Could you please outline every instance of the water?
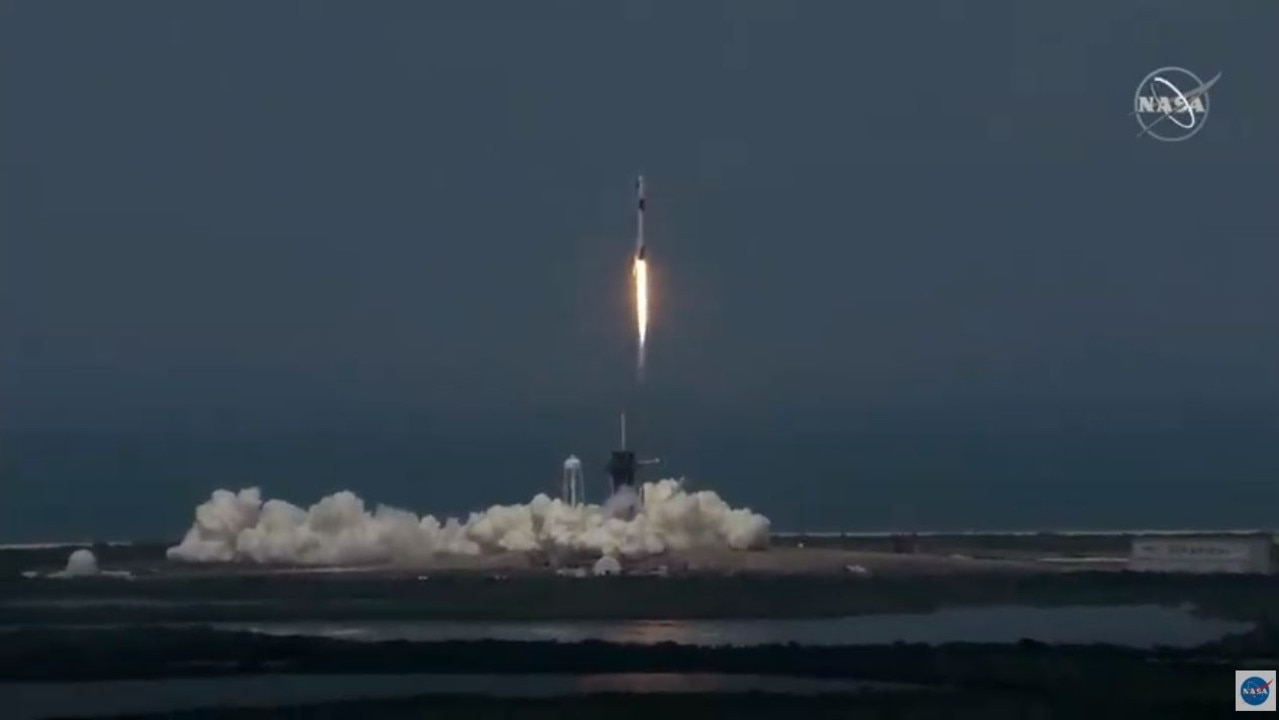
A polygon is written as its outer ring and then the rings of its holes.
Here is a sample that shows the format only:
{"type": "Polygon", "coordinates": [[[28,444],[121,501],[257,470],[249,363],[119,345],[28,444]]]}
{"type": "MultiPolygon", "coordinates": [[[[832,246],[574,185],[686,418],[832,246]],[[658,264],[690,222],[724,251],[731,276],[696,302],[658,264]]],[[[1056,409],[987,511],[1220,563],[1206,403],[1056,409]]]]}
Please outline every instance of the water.
{"type": "Polygon", "coordinates": [[[423,642],[461,640],[540,641],[578,642],[590,640],[648,645],[663,643],[710,646],[751,646],[782,643],[816,646],[888,644],[896,642],[937,644],[959,642],[986,643],[1014,643],[1025,638],[1047,643],[1105,643],[1145,649],[1156,646],[1191,647],[1252,629],[1252,624],[1193,616],[1190,609],[1144,606],[1084,606],[1045,608],[1010,606],[947,609],[925,614],[885,614],[838,618],[795,620],[735,620],[475,623],[468,622],[220,623],[212,627],[279,635],[317,636],[360,641],[410,640],[423,642]]]}
{"type": "MultiPolygon", "coordinates": [[[[390,640],[433,641],[464,640],[545,641],[573,642],[591,640],[648,645],[663,643],[712,646],[748,646],[775,643],[795,643],[815,646],[905,643],[1012,643],[1025,638],[1051,643],[1107,643],[1143,648],[1159,645],[1189,647],[1251,629],[1251,624],[1195,617],[1188,608],[1137,606],[1043,608],[1000,606],[941,610],[927,614],[894,614],[808,620],[636,621],[535,623],[394,622],[213,624],[214,629],[336,638],[367,642],[390,640]]],[[[579,676],[559,675],[464,675],[314,676],[264,675],[247,677],[80,683],[0,683],[8,718],[23,720],[46,716],[162,712],[213,706],[230,698],[242,705],[296,704],[360,697],[392,697],[434,693],[478,693],[510,697],[567,695],[597,692],[735,692],[758,691],[795,694],[855,691],[889,684],[757,676],[641,673],[579,676]]]]}
{"type": "Polygon", "coordinates": [[[692,692],[738,693],[755,691],[796,695],[912,687],[904,684],[749,675],[647,673],[583,675],[499,675],[477,674],[447,675],[414,674],[400,675],[330,675],[318,676],[275,674],[221,678],[63,683],[0,683],[8,720],[31,720],[51,716],[94,716],[170,712],[212,707],[289,705],[359,698],[390,698],[429,694],[481,694],[500,697],[550,697],[615,692],[650,694],[692,692]]]}

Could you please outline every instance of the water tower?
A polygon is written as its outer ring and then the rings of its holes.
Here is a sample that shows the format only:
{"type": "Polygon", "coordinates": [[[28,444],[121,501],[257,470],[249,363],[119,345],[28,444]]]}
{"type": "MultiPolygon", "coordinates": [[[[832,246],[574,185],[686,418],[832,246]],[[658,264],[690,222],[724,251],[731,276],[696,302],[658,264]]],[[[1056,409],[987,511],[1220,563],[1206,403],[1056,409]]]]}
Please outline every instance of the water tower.
{"type": "Polygon", "coordinates": [[[564,462],[563,469],[561,495],[562,500],[572,507],[585,502],[584,484],[581,461],[574,455],[570,455],[564,462]]]}

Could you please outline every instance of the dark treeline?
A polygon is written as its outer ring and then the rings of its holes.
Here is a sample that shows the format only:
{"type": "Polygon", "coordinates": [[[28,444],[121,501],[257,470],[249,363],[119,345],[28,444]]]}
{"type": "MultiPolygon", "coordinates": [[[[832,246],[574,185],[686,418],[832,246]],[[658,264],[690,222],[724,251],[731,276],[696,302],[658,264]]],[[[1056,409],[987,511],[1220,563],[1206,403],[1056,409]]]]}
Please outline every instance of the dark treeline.
{"type": "Polygon", "coordinates": [[[1231,684],[1230,659],[1279,657],[1279,632],[1269,628],[1190,650],[1163,649],[1146,651],[1104,645],[1058,646],[1025,641],[1015,645],[951,644],[940,646],[898,644],[885,646],[813,647],[778,645],[751,647],[704,647],[667,643],[649,646],[622,645],[599,642],[356,642],[324,638],[286,637],[196,629],[32,629],[6,633],[0,648],[0,681],[71,681],[271,673],[399,674],[408,673],[556,673],[695,672],[832,677],[964,687],[996,687],[1034,690],[1072,688],[1083,693],[1148,691],[1166,693],[1173,687],[1188,693],[1206,679],[1210,689],[1231,684]]]}
{"type": "Polygon", "coordinates": [[[1198,720],[1222,715],[1232,705],[1228,690],[1210,699],[1191,699],[1166,695],[1147,697],[1078,697],[1063,693],[1024,692],[994,689],[877,693],[807,697],[761,694],[615,695],[610,694],[548,699],[513,699],[482,697],[446,696],[380,700],[360,700],[281,708],[224,708],[150,715],[119,716],[117,720],[276,720],[283,717],[342,718],[393,720],[504,718],[571,720],[650,720],[663,714],[693,718],[776,719],[789,717],[819,720],[857,718],[861,720],[932,720],[966,718],[977,720],[1020,720],[1051,717],[1055,720],[1093,720],[1107,718],[1175,720],[1179,718],[1198,720]]]}

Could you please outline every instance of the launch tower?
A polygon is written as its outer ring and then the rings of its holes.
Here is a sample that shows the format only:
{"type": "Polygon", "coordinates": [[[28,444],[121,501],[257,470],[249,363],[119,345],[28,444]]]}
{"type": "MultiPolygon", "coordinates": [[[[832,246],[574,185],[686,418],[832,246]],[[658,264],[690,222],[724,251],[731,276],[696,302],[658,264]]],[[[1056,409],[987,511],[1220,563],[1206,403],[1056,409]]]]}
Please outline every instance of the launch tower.
{"type": "Polygon", "coordinates": [[[626,416],[623,412],[620,417],[621,437],[620,449],[612,451],[610,460],[606,468],[611,481],[611,490],[615,493],[623,484],[638,490],[636,479],[638,469],[643,466],[660,464],[660,460],[655,458],[639,460],[634,452],[627,449],[626,426],[626,416]]]}

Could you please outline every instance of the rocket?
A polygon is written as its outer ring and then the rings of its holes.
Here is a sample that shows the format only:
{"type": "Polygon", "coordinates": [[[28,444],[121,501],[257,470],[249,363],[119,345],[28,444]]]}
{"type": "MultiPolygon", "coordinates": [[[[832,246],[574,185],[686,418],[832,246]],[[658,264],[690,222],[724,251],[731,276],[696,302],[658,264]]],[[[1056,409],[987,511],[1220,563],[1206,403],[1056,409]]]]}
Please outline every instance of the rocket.
{"type": "Polygon", "coordinates": [[[642,382],[644,373],[646,340],[649,321],[649,294],[644,221],[646,209],[644,178],[641,174],[636,180],[636,201],[637,221],[635,255],[631,265],[631,270],[634,281],[636,330],[637,334],[636,355],[636,382],[642,382]]]}
{"type": "Polygon", "coordinates": [[[645,260],[646,252],[646,246],[644,234],[644,224],[646,205],[644,179],[641,174],[636,181],[637,221],[636,252],[635,260],[645,260]]]}

